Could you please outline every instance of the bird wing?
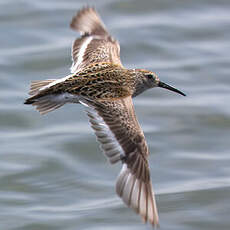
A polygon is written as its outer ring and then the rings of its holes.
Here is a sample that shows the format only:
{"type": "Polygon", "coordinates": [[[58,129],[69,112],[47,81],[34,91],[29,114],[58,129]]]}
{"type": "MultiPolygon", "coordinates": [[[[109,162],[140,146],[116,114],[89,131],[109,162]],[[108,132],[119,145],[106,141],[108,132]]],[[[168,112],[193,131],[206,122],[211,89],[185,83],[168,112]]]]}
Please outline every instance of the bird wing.
{"type": "Polygon", "coordinates": [[[107,31],[102,21],[94,8],[87,7],[80,10],[73,18],[70,27],[74,30],[79,31],[82,36],[74,41],[72,48],[72,57],[73,63],[71,68],[71,72],[74,73],[90,64],[94,63],[103,62],[108,62],[123,66],[122,65],[120,59],[120,46],[118,42],[113,38],[110,35],[107,31]]]}
{"type": "Polygon", "coordinates": [[[131,96],[111,101],[106,100],[92,101],[85,99],[81,100],[81,103],[87,107],[87,112],[91,125],[94,130],[103,151],[111,163],[115,163],[121,160],[123,164],[123,166],[116,183],[116,189],[117,193],[129,207],[133,208],[138,213],[139,213],[144,221],[148,221],[154,225],[158,225],[158,216],[154,194],[150,178],[150,172],[147,158],[149,153],[143,132],[136,118],[134,110],[131,96]]]}

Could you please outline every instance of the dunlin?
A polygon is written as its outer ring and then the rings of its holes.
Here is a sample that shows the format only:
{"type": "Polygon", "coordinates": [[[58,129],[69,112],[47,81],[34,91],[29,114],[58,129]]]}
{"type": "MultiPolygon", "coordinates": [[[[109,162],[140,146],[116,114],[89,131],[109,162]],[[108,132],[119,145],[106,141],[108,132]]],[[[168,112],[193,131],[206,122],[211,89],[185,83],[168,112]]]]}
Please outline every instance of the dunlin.
{"type": "Polygon", "coordinates": [[[154,226],[158,225],[158,214],[154,194],[150,177],[150,173],[148,161],[149,150],[142,130],[137,120],[134,110],[132,98],[150,88],[159,87],[170,90],[185,96],[182,92],[160,81],[157,75],[153,72],[142,69],[127,69],[123,67],[120,58],[120,48],[119,44],[108,32],[95,9],[88,7],[82,9],[74,16],[70,25],[72,29],[80,32],[82,36],[74,41],[72,49],[72,55],[73,63],[71,69],[71,74],[61,79],[53,79],[38,81],[32,81],[30,93],[31,97],[26,100],[24,104],[32,104],[42,115],[58,108],[67,103],[78,103],[82,104],[87,112],[91,125],[96,135],[102,149],[111,164],[121,161],[122,167],[116,183],[116,192],[126,204],[140,214],[143,220],[149,222],[154,226]]]}

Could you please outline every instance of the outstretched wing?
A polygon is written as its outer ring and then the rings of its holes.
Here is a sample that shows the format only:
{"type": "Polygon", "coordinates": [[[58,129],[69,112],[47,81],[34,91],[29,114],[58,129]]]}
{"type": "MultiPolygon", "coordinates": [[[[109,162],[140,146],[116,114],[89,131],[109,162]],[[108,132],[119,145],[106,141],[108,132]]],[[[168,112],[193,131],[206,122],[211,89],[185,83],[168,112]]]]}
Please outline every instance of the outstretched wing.
{"type": "Polygon", "coordinates": [[[74,16],[70,25],[71,28],[80,32],[81,38],[75,40],[72,47],[72,55],[73,63],[71,68],[71,72],[74,73],[90,64],[94,63],[103,62],[108,62],[120,65],[122,65],[120,59],[120,47],[118,42],[110,36],[95,9],[87,7],[81,10],[74,16]]]}
{"type": "Polygon", "coordinates": [[[144,135],[136,118],[131,97],[130,95],[128,97],[111,101],[104,100],[102,101],[91,101],[84,99],[80,102],[87,107],[87,113],[90,119],[91,126],[94,130],[98,140],[101,144],[101,147],[111,163],[115,163],[121,160],[123,164],[123,166],[116,183],[116,189],[117,193],[129,207],[133,208],[138,213],[139,213],[144,221],[148,221],[154,225],[158,225],[158,216],[152,184],[151,184],[149,167],[147,159],[149,153],[148,150],[144,135]]]}

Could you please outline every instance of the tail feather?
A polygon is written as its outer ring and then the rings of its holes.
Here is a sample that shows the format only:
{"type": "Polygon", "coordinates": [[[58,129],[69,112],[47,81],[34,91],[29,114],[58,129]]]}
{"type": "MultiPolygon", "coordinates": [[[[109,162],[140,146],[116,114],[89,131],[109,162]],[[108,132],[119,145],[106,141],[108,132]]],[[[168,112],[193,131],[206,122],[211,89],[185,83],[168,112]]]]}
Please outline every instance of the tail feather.
{"type": "Polygon", "coordinates": [[[53,101],[51,97],[49,96],[46,96],[42,97],[36,101],[31,104],[34,106],[36,106],[36,110],[37,110],[43,115],[56,109],[60,107],[66,103],[63,102],[53,101]]]}
{"type": "Polygon", "coordinates": [[[37,109],[42,115],[52,111],[60,107],[66,103],[67,102],[60,99],[61,95],[57,96],[53,95],[48,95],[39,97],[35,95],[35,96],[29,98],[23,103],[26,104],[31,104],[36,107],[36,111],[37,109]]]}
{"type": "Polygon", "coordinates": [[[57,79],[49,79],[47,80],[35,80],[31,82],[31,86],[30,88],[29,95],[35,95],[39,93],[39,91],[41,91],[43,87],[47,86],[51,83],[55,81],[57,79]]]}
{"type": "Polygon", "coordinates": [[[44,95],[43,90],[50,87],[49,84],[52,84],[57,79],[50,79],[46,80],[38,81],[36,80],[31,82],[31,85],[29,93],[32,96],[25,101],[24,104],[32,104],[32,106],[36,106],[36,108],[41,114],[45,114],[54,110],[60,107],[65,104],[65,101],[63,101],[63,98],[58,96],[59,95],[51,95],[53,94],[44,95]]]}

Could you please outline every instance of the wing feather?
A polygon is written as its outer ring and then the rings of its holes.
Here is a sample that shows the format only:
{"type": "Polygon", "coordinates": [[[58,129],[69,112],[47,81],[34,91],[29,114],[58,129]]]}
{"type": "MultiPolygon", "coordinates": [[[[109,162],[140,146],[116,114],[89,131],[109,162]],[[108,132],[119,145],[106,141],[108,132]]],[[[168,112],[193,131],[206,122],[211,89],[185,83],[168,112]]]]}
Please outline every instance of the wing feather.
{"type": "Polygon", "coordinates": [[[116,191],[125,203],[139,214],[145,222],[148,221],[154,226],[158,225],[158,214],[154,195],[150,178],[150,172],[147,158],[149,154],[147,146],[143,132],[140,127],[135,115],[132,102],[131,96],[128,97],[111,101],[104,100],[96,101],[91,101],[86,99],[82,99],[82,103],[87,106],[87,113],[89,117],[91,125],[94,130],[98,140],[101,144],[101,148],[112,164],[122,160],[123,166],[116,183],[116,191]]]}
{"type": "Polygon", "coordinates": [[[98,14],[94,8],[87,7],[80,10],[73,18],[70,27],[75,30],[79,31],[82,36],[74,41],[72,48],[72,57],[73,61],[71,69],[71,72],[74,73],[87,66],[93,63],[104,62],[108,62],[123,66],[122,65],[120,59],[120,47],[118,42],[113,38],[111,36],[107,31],[103,23],[98,14]]]}
{"type": "Polygon", "coordinates": [[[78,11],[77,13],[73,18],[71,22],[70,27],[74,30],[78,31],[82,34],[81,35],[89,34],[100,35],[108,35],[108,33],[106,30],[105,26],[99,16],[95,9],[96,8],[89,7],[85,7],[78,11]]]}

